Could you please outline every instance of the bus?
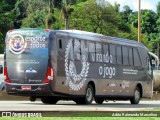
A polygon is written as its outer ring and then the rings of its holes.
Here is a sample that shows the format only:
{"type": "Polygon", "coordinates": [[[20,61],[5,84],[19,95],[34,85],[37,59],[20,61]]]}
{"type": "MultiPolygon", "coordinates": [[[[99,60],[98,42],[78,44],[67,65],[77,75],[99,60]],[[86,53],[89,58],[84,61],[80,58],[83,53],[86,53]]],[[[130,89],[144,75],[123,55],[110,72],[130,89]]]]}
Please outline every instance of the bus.
{"type": "Polygon", "coordinates": [[[16,29],[8,32],[6,36],[5,43],[4,71],[6,86],[6,92],[11,95],[29,96],[31,101],[35,101],[39,97],[44,104],[56,104],[60,100],[72,100],[79,104],[92,104],[93,99],[98,104],[102,104],[106,100],[130,100],[131,104],[138,104],[141,98],[151,98],[153,94],[153,75],[152,70],[151,57],[148,50],[144,45],[133,40],[128,40],[121,38],[114,37],[78,30],[55,30],[33,29],[16,29]]]}

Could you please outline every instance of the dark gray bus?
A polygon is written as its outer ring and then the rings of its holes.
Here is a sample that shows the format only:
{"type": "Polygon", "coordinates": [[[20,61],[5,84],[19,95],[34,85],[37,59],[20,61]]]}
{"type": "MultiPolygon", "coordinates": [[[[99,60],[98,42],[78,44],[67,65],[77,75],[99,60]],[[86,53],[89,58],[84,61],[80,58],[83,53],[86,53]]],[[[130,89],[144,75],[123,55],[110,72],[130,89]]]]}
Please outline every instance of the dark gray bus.
{"type": "Polygon", "coordinates": [[[153,93],[153,85],[151,65],[151,61],[148,49],[142,44],[132,40],[128,40],[120,38],[112,37],[83,31],[73,30],[55,30],[51,31],[39,29],[20,29],[8,32],[6,37],[5,60],[4,74],[6,77],[6,90],[8,94],[26,96],[30,96],[32,101],[37,98],[41,98],[42,102],[48,104],[56,104],[60,100],[74,100],[78,104],[91,104],[94,99],[97,104],[102,104],[104,100],[130,100],[132,104],[138,104],[141,98],[151,98],[153,93]]]}

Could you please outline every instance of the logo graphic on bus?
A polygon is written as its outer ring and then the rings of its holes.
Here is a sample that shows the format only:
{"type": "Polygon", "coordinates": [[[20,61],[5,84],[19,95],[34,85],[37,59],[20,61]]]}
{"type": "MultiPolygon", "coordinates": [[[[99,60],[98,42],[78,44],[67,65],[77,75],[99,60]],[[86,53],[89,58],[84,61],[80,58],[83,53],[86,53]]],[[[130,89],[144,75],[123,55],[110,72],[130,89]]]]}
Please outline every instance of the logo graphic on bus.
{"type": "Polygon", "coordinates": [[[12,36],[12,37],[9,41],[9,49],[12,53],[16,54],[20,54],[24,51],[27,46],[27,43],[25,43],[24,38],[20,35],[16,35],[12,36]]]}
{"type": "Polygon", "coordinates": [[[77,91],[81,89],[84,85],[88,75],[89,65],[88,61],[87,63],[86,61],[87,61],[85,57],[86,56],[82,54],[82,58],[81,62],[82,66],[82,69],[80,73],[77,73],[76,67],[74,61],[75,60],[71,60],[70,61],[69,56],[74,53],[73,51],[73,47],[72,40],[70,40],[67,46],[65,56],[65,68],[66,76],[67,82],[66,80],[66,85],[69,85],[70,89],[74,91],[77,91]]]}

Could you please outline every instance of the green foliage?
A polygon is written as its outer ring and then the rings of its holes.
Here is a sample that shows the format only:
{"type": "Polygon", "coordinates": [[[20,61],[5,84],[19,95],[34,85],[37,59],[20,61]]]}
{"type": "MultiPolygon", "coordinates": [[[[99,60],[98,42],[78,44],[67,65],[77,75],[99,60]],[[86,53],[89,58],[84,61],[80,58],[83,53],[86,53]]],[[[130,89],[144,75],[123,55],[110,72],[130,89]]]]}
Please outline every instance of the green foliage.
{"type": "Polygon", "coordinates": [[[0,54],[4,53],[3,52],[4,47],[3,42],[3,35],[0,31],[0,54]]]}
{"type": "Polygon", "coordinates": [[[121,12],[122,16],[124,22],[128,22],[129,20],[129,16],[131,15],[132,11],[129,6],[127,6],[127,5],[122,8],[124,9],[122,13],[121,12]]]}
{"type": "Polygon", "coordinates": [[[16,16],[16,21],[14,22],[14,26],[16,29],[20,28],[22,24],[22,20],[27,16],[27,11],[28,1],[24,0],[17,0],[16,4],[15,5],[14,12],[16,16]]]}
{"type": "Polygon", "coordinates": [[[157,5],[157,13],[159,17],[160,14],[160,0],[157,5]]]}
{"type": "Polygon", "coordinates": [[[142,12],[141,21],[141,27],[142,33],[148,34],[152,33],[156,33],[157,32],[156,25],[157,16],[156,13],[150,10],[142,10],[141,14],[142,12]]]}
{"type": "Polygon", "coordinates": [[[76,29],[84,30],[92,32],[99,33],[106,35],[116,35],[116,30],[118,29],[116,25],[118,24],[118,14],[114,8],[113,6],[106,2],[104,3],[106,4],[97,5],[97,3],[91,0],[89,0],[83,3],[78,4],[74,7],[74,11],[71,16],[71,23],[70,21],[71,28],[76,29]],[[113,29],[110,29],[111,28],[113,29]]]}
{"type": "Polygon", "coordinates": [[[4,44],[3,45],[4,41],[4,37],[6,33],[8,30],[13,28],[14,26],[14,22],[15,16],[12,10],[14,7],[14,3],[15,5],[16,0],[1,0],[0,3],[0,54],[4,53],[3,52],[4,44]]]}

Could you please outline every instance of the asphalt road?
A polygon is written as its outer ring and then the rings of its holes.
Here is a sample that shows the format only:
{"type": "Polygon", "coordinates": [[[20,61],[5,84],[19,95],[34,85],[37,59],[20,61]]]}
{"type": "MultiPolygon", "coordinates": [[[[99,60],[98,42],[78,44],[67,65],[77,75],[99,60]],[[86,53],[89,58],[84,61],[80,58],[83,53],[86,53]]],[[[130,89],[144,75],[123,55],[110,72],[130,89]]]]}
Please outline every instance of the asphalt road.
{"type": "Polygon", "coordinates": [[[150,110],[154,109],[159,108],[160,108],[160,101],[142,101],[137,105],[131,105],[129,101],[120,101],[112,102],[114,101],[105,102],[101,105],[94,103],[91,105],[78,105],[74,103],[76,102],[68,101],[60,101],[56,104],[54,105],[50,105],[44,104],[40,101],[33,102],[27,101],[0,101],[0,110],[1,112],[6,111],[142,111],[147,109],[150,110]]]}

